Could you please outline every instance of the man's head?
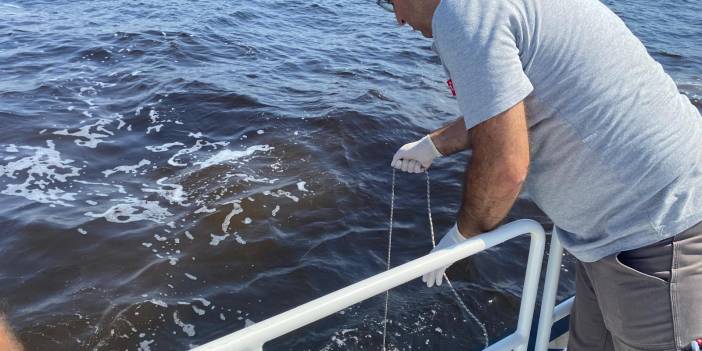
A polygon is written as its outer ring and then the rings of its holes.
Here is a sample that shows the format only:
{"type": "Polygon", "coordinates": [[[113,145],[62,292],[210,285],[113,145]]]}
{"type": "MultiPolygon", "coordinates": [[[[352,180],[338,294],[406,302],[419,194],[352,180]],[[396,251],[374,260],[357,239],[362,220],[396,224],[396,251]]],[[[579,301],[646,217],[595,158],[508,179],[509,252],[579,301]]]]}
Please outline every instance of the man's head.
{"type": "Polygon", "coordinates": [[[421,32],[423,36],[430,38],[433,36],[432,29],[432,19],[435,11],[441,0],[378,0],[378,3],[387,9],[394,12],[397,21],[399,25],[409,24],[412,28],[421,32]]]}

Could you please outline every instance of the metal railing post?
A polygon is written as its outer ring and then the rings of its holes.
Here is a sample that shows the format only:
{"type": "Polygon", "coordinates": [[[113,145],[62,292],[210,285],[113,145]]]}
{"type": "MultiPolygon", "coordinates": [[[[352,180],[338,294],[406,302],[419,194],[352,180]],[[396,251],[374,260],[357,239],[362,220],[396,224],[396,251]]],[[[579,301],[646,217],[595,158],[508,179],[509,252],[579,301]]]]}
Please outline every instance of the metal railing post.
{"type": "Polygon", "coordinates": [[[527,347],[529,337],[534,313],[539,285],[539,280],[541,272],[541,268],[545,249],[545,234],[542,227],[538,225],[541,230],[541,235],[537,236],[533,236],[530,245],[529,253],[522,296],[517,329],[517,333],[524,341],[521,346],[517,347],[515,351],[525,351],[527,347]]]}
{"type": "Polygon", "coordinates": [[[539,321],[534,349],[537,351],[545,351],[548,347],[554,315],[554,309],[558,285],[561,266],[563,249],[557,235],[557,227],[554,227],[551,237],[549,255],[546,271],[539,321]]]}

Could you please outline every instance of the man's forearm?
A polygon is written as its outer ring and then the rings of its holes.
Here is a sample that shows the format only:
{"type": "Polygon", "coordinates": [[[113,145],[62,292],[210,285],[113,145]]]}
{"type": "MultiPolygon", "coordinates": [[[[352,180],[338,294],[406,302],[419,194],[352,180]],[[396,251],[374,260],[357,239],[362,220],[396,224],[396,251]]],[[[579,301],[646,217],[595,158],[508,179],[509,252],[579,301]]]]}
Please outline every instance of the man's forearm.
{"type": "Polygon", "coordinates": [[[442,155],[447,156],[470,148],[469,135],[464,123],[463,117],[462,116],[443,127],[440,128],[430,133],[431,140],[442,155]]]}
{"type": "Polygon", "coordinates": [[[458,226],[460,233],[467,237],[474,236],[493,229],[499,225],[506,216],[514,203],[528,174],[529,156],[528,137],[523,104],[518,104],[509,110],[471,129],[470,136],[473,143],[473,152],[470,164],[466,170],[462,205],[457,217],[458,226]]]}
{"type": "Polygon", "coordinates": [[[505,178],[499,182],[500,175],[493,172],[485,162],[477,162],[473,159],[466,173],[465,178],[463,202],[458,214],[457,219],[459,230],[466,237],[474,236],[491,230],[497,227],[506,216],[516,200],[521,189],[521,182],[505,178]]]}

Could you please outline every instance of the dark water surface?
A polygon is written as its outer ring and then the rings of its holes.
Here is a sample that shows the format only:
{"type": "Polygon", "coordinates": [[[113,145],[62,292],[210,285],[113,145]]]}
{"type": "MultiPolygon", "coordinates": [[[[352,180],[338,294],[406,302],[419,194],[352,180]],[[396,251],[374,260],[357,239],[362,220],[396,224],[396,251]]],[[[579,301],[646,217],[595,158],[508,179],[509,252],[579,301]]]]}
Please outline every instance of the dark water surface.
{"type": "MultiPolygon", "coordinates": [[[[174,350],[202,344],[384,270],[390,193],[390,160],[396,148],[453,118],[458,112],[428,39],[394,24],[394,18],[370,1],[353,0],[183,1],[28,1],[0,2],[0,226],[0,306],[29,350],[174,350]]],[[[606,1],[623,18],[697,106],[702,106],[702,5],[696,0],[664,2],[606,1]]],[[[482,347],[481,329],[459,309],[447,287],[427,289],[417,281],[391,291],[389,342],[396,349],[476,350],[482,347]]],[[[512,242],[453,266],[449,271],[465,301],[487,328],[491,343],[511,332],[516,324],[527,241],[512,242]]],[[[274,350],[313,350],[380,349],[383,298],[377,297],[268,344],[274,350]]],[[[399,174],[393,266],[430,251],[422,176],[399,174]]],[[[434,218],[439,236],[452,224],[459,197],[465,154],[436,162],[432,172],[434,218]]],[[[527,199],[520,199],[510,217],[531,217],[550,224],[527,199]]],[[[573,293],[571,259],[565,260],[561,294],[573,293]]]]}

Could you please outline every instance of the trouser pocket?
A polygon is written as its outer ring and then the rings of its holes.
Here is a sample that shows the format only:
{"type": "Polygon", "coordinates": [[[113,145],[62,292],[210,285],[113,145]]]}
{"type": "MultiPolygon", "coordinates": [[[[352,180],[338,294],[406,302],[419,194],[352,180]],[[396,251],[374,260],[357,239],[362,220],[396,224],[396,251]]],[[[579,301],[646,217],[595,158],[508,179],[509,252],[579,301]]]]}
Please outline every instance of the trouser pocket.
{"type": "MultiPolygon", "coordinates": [[[[670,283],[660,278],[633,268],[621,262],[616,255],[585,265],[593,284],[599,305],[607,328],[611,333],[616,348],[620,350],[675,350],[673,319],[670,296],[670,283]]],[[[667,262],[669,270],[671,261],[667,262]]]]}

